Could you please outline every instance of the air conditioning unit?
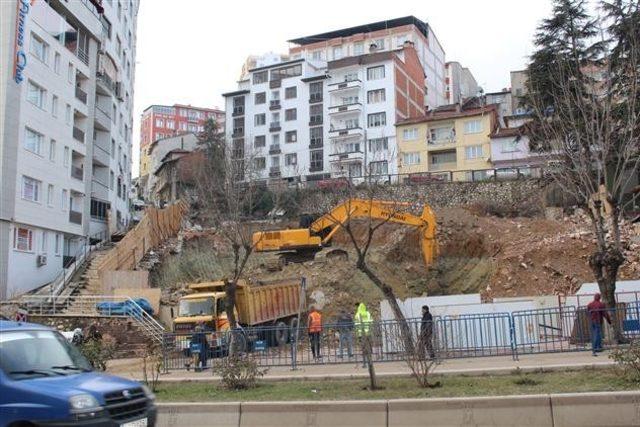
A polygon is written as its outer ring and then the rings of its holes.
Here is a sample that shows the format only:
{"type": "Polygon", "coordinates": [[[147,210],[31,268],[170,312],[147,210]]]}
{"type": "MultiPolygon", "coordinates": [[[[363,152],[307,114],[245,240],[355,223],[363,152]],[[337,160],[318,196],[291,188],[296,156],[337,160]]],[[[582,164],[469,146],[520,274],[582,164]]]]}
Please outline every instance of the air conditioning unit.
{"type": "Polygon", "coordinates": [[[36,259],[37,266],[39,267],[43,266],[47,264],[47,256],[45,255],[38,255],[36,259]]]}

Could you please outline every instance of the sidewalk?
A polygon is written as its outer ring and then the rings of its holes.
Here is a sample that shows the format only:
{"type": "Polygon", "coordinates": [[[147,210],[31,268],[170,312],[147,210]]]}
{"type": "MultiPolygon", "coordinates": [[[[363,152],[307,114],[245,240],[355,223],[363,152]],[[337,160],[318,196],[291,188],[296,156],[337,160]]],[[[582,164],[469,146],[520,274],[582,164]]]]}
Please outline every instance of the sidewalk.
{"type": "MultiPolygon", "coordinates": [[[[593,357],[589,351],[579,352],[554,353],[520,356],[520,360],[514,361],[511,356],[466,358],[462,359],[450,359],[442,361],[433,371],[437,375],[465,374],[472,375],[479,375],[486,374],[501,375],[508,374],[518,368],[524,372],[539,370],[563,370],[578,369],[590,367],[597,368],[612,366],[614,362],[608,357],[609,352],[603,352],[597,357],[593,357]]],[[[358,364],[336,364],[334,365],[322,365],[300,366],[294,371],[287,367],[270,367],[263,380],[277,381],[295,379],[302,380],[364,378],[368,377],[367,369],[358,364]]],[[[140,359],[117,359],[108,362],[108,372],[138,380],[142,378],[142,363],[140,359]]],[[[160,382],[208,381],[217,380],[210,369],[203,372],[180,370],[171,371],[167,374],[160,374],[160,382]]],[[[410,371],[403,362],[382,362],[375,364],[376,373],[379,377],[402,376],[410,375],[410,371]]]]}

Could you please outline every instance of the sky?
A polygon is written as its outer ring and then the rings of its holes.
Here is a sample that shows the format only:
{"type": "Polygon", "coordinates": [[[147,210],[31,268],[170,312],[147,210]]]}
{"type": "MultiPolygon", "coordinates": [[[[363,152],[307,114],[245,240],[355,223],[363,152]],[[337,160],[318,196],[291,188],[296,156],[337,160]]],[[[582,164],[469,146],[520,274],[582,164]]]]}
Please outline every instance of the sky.
{"type": "Polygon", "coordinates": [[[222,93],[235,90],[242,65],[247,56],[273,51],[287,53],[289,39],[409,15],[413,15],[429,24],[445,51],[447,61],[457,61],[470,69],[485,92],[496,91],[510,86],[510,71],[523,69],[532,50],[532,37],[539,22],[551,13],[550,0],[396,0],[391,2],[351,0],[324,0],[320,2],[309,2],[302,0],[238,1],[188,0],[141,0],[138,18],[134,111],[133,175],[137,177],[138,167],[140,117],[144,109],[153,104],[188,104],[201,107],[224,107],[222,93]]]}

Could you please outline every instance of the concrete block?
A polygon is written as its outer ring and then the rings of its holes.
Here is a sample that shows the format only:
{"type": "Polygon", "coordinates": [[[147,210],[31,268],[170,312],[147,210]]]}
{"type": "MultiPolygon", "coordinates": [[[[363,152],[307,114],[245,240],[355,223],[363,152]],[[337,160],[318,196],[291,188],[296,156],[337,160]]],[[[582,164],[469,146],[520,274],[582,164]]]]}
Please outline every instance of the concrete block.
{"type": "Polygon", "coordinates": [[[388,427],[415,426],[534,426],[538,427],[547,426],[553,426],[549,395],[536,395],[534,396],[483,397],[463,398],[449,398],[390,400],[388,404],[388,427]]]}
{"type": "Polygon", "coordinates": [[[276,427],[289,426],[314,427],[364,426],[371,427],[387,427],[387,401],[337,401],[335,402],[254,402],[241,404],[241,427],[249,427],[258,426],[265,427],[272,426],[276,427]]]}
{"type": "Polygon", "coordinates": [[[238,427],[240,424],[240,402],[230,402],[228,403],[162,403],[158,404],[158,418],[157,427],[207,427],[211,426],[224,427],[238,427]]]}
{"type": "Polygon", "coordinates": [[[555,427],[565,427],[574,426],[578,427],[593,426],[603,427],[610,426],[640,426],[640,391],[631,391],[627,392],[602,392],[584,393],[554,394],[550,395],[555,427]]]}

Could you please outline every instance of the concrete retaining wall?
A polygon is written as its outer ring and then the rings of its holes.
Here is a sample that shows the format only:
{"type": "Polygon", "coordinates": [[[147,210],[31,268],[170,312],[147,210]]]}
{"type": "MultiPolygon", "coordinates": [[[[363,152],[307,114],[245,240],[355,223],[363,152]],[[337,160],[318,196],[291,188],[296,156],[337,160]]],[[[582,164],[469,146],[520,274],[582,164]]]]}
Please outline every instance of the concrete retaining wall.
{"type": "Polygon", "coordinates": [[[317,427],[360,426],[379,426],[392,427],[425,425],[444,426],[534,426],[538,427],[631,426],[640,426],[640,391],[625,392],[583,393],[542,395],[420,399],[325,402],[258,402],[236,403],[169,403],[159,404],[159,427],[198,426],[297,426],[317,427]]]}

